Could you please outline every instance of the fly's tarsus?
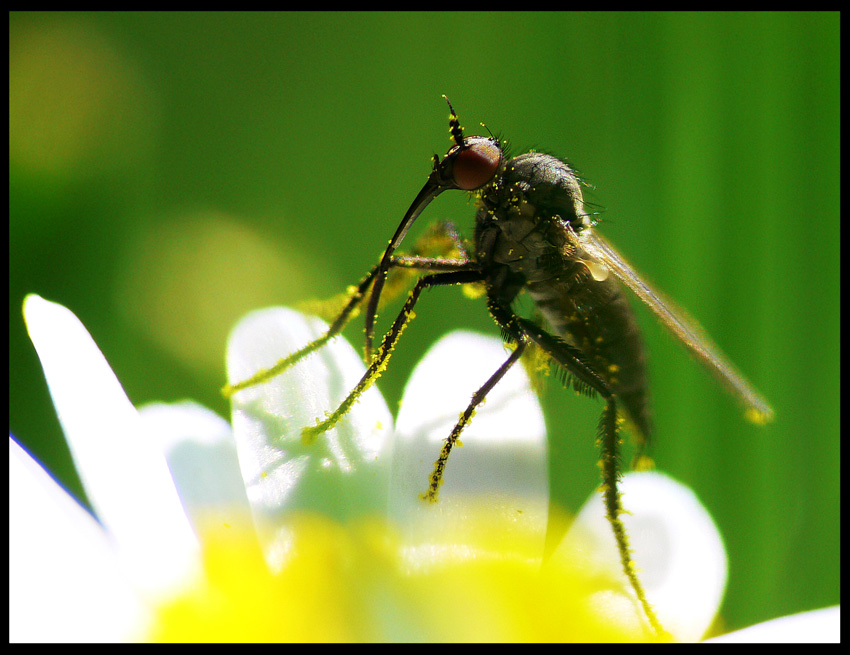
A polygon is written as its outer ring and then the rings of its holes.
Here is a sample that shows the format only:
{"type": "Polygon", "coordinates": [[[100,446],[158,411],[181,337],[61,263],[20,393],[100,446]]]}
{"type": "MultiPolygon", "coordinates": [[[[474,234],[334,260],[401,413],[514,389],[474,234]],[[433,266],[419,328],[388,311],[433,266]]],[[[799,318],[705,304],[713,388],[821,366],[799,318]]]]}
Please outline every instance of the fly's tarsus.
{"type": "Polygon", "coordinates": [[[421,494],[421,498],[430,502],[437,502],[440,487],[443,481],[443,473],[452,449],[459,439],[461,433],[474,415],[476,408],[485,401],[486,397],[493,388],[504,376],[507,372],[520,358],[526,346],[526,340],[521,340],[508,358],[492,376],[473,395],[470,403],[461,415],[459,420],[453,429],[449,437],[445,440],[439,456],[435,463],[433,471],[429,478],[428,488],[426,492],[421,494]]]}
{"type": "Polygon", "coordinates": [[[222,393],[226,398],[230,398],[236,393],[241,390],[262,384],[279,375],[298,363],[303,358],[323,347],[332,338],[337,335],[329,331],[325,335],[314,341],[280,361],[272,367],[268,369],[262,369],[249,378],[240,382],[233,384],[228,384],[222,389],[222,393]]]}
{"type": "Polygon", "coordinates": [[[622,568],[653,631],[659,637],[669,638],[646,595],[644,588],[639,578],[629,544],[627,532],[621,518],[624,511],[618,485],[620,476],[619,457],[619,431],[621,420],[618,415],[614,396],[607,399],[599,424],[599,440],[601,448],[602,489],[607,518],[612,528],[621,561],[622,568]]]}
{"type": "Polygon", "coordinates": [[[326,343],[339,334],[354,314],[366,291],[372,283],[378,268],[374,267],[353,290],[346,305],[324,335],[283,359],[270,368],[261,370],[249,378],[234,384],[227,384],[221,391],[226,398],[230,398],[238,391],[264,383],[286,371],[305,357],[323,347],[326,343]]]}

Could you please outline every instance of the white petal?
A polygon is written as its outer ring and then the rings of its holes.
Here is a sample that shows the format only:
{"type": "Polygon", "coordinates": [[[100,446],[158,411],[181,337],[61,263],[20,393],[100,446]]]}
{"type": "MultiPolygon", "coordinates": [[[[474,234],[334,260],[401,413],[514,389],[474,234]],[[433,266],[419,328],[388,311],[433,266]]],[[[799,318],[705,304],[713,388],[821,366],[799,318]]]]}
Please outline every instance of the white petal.
{"type": "MultiPolygon", "coordinates": [[[[366,370],[359,356],[343,338],[339,337],[285,372],[264,383],[238,391],[233,398],[233,425],[242,473],[254,515],[271,564],[275,564],[270,549],[285,548],[285,536],[274,533],[282,520],[296,510],[315,510],[339,521],[356,516],[386,513],[392,428],[392,417],[376,386],[366,391],[342,421],[311,444],[302,443],[301,428],[312,425],[336,408],[356,385],[366,370]]],[[[234,330],[228,343],[228,375],[231,385],[254,375],[258,370],[271,368],[275,363],[326,332],[326,323],[285,308],[270,308],[249,314],[234,330]]]]}
{"type": "Polygon", "coordinates": [[[809,611],[775,619],[707,640],[707,642],[732,643],[840,643],[840,605],[818,610],[809,611]]]}
{"type": "Polygon", "coordinates": [[[198,555],[198,545],[181,505],[165,460],[156,442],[145,434],[140,418],[102,354],[82,324],[68,309],[31,294],[24,302],[24,313],[29,333],[39,355],[54,404],[80,477],[97,516],[119,547],[129,574],[140,587],[154,593],[164,592],[193,574],[198,555]]]}
{"type": "Polygon", "coordinates": [[[424,502],[419,496],[428,488],[429,479],[442,446],[476,391],[487,381],[511,354],[500,340],[469,332],[458,331],[445,336],[431,348],[415,369],[405,389],[397,423],[390,511],[392,518],[408,532],[408,538],[419,540],[426,537],[430,517],[440,516],[440,525],[445,526],[446,515],[452,514],[452,521],[463,521],[466,508],[484,499],[489,508],[508,512],[523,529],[531,528],[540,534],[540,549],[542,554],[548,503],[547,445],[543,415],[521,363],[516,363],[488,395],[460,436],[463,447],[455,447],[449,457],[437,504],[424,502]]]}
{"type": "Polygon", "coordinates": [[[182,503],[187,514],[198,532],[209,529],[211,520],[220,525],[249,525],[251,520],[249,503],[240,470],[235,441],[230,424],[212,411],[191,401],[170,404],[154,403],[140,407],[139,412],[147,433],[159,442],[161,450],[165,455],[182,503]]]}
{"type": "MultiPolygon", "coordinates": [[[[721,536],[710,516],[691,490],[665,475],[655,472],[625,474],[620,484],[625,512],[623,518],[639,577],[663,627],[679,641],[698,641],[709,627],[719,609],[727,579],[727,560],[721,536]]],[[[605,516],[601,493],[596,493],[588,501],[577,517],[566,540],[581,534],[596,544],[591,555],[601,566],[611,570],[620,568],[620,560],[611,527],[605,516]]]]}
{"type": "Polygon", "coordinates": [[[9,478],[10,500],[9,602],[9,637],[11,642],[112,642],[138,638],[149,619],[146,608],[121,571],[114,547],[103,528],[73,499],[14,440],[10,438],[9,478]]]}

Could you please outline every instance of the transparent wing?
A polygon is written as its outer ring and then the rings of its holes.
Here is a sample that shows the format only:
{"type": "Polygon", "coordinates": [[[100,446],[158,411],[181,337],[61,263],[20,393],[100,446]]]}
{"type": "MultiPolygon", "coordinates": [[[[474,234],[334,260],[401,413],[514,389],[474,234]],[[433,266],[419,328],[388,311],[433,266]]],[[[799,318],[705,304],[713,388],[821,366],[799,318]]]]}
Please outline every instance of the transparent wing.
{"type": "Polygon", "coordinates": [[[614,249],[604,238],[587,229],[578,234],[567,225],[570,240],[612,273],[644,302],[668,329],[685,344],[694,357],[710,371],[726,388],[742,402],[746,409],[745,417],[755,423],[762,424],[772,420],[774,413],[769,404],[728,360],[697,323],[673,303],[648,286],[628,263],[614,249]]]}

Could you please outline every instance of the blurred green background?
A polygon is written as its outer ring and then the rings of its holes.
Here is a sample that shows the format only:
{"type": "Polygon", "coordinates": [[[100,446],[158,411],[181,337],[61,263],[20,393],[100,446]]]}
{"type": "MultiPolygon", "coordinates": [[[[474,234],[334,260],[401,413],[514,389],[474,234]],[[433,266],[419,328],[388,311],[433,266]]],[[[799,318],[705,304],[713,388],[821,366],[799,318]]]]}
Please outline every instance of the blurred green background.
{"type": "MultiPolygon", "coordinates": [[[[723,617],[726,629],[839,602],[839,18],[837,14],[12,14],[10,18],[10,431],[76,495],[82,494],[19,310],[25,293],[36,292],[73,310],[93,335],[135,403],[192,398],[228,415],[221,393],[226,333],[250,309],[333,295],[358,280],[377,258],[429,171],[431,155],[448,149],[447,110],[441,94],[448,94],[470,135],[486,127],[508,139],[515,155],[535,147],[569,159],[597,189],[587,198],[603,207],[601,230],[635,266],[692,314],[776,407],[777,421],[764,429],[746,424],[736,403],[641,309],[651,360],[657,431],[653,453],[659,468],[692,486],[714,516],[727,542],[731,570],[723,617]]],[[[553,449],[572,511],[598,483],[594,438],[600,405],[566,392],[555,382],[542,398],[553,449]]],[[[380,388],[395,409],[408,373],[432,342],[456,326],[498,334],[481,301],[468,301],[457,288],[426,293],[380,388]]],[[[422,218],[449,217],[470,235],[473,211],[462,194],[444,194],[422,218]]],[[[346,332],[358,340],[362,322],[346,332]]]]}

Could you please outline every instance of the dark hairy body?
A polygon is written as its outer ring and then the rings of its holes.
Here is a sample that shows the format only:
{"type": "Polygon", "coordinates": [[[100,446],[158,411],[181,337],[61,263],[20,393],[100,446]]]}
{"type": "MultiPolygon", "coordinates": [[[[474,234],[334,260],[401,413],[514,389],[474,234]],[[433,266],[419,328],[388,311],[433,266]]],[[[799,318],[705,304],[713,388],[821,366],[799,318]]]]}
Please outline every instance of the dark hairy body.
{"type": "Polygon", "coordinates": [[[475,253],[485,277],[490,307],[508,307],[523,289],[528,292],[553,333],[580,351],[586,364],[602,377],[621,400],[627,414],[642,441],[648,440],[651,430],[649,396],[644,348],[639,328],[622,286],[612,274],[594,279],[593,256],[568,238],[567,223],[575,234],[592,227],[583,205],[580,183],[569,165],[550,155],[532,152],[507,161],[503,175],[483,189],[476,218],[475,253]]]}

